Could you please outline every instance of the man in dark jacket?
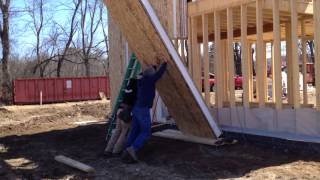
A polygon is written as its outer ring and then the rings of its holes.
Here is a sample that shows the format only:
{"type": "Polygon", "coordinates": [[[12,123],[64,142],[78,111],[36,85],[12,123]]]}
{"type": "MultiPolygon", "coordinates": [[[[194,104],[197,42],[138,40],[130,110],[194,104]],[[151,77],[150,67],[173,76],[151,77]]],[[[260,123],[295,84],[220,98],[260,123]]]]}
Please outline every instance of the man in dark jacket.
{"type": "Polygon", "coordinates": [[[120,103],[119,109],[117,112],[116,126],[112,133],[112,135],[109,141],[105,150],[104,154],[111,157],[120,154],[123,150],[128,132],[130,127],[132,117],[131,116],[131,112],[134,105],[136,101],[137,87],[137,80],[133,78],[131,78],[128,83],[126,87],[124,96],[121,105],[120,103]]]}
{"type": "Polygon", "coordinates": [[[127,163],[133,163],[138,161],[136,154],[137,151],[141,149],[144,144],[151,134],[151,127],[150,108],[152,108],[155,95],[155,87],[156,83],[162,76],[166,70],[167,65],[167,61],[161,57],[157,57],[158,61],[165,61],[162,63],[157,71],[153,66],[148,66],[143,72],[142,77],[138,79],[137,86],[138,84],[137,99],[135,105],[132,112],[133,116],[133,120],[130,132],[128,138],[127,143],[127,147],[122,157],[122,160],[127,163]]]}

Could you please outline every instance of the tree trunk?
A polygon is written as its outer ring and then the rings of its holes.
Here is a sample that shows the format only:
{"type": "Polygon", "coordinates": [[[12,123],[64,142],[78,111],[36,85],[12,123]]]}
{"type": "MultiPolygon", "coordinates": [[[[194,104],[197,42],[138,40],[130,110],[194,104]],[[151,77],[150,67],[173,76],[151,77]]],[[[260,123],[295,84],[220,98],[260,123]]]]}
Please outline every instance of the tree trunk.
{"type": "Polygon", "coordinates": [[[90,66],[89,59],[87,58],[85,58],[85,62],[84,63],[85,67],[86,77],[90,77],[91,73],[90,75],[90,66]]]}
{"type": "Polygon", "coordinates": [[[4,103],[8,104],[11,100],[11,95],[10,90],[11,88],[10,77],[8,69],[8,64],[10,52],[9,30],[9,4],[2,4],[2,8],[1,6],[2,11],[3,25],[1,33],[2,51],[2,57],[3,55],[2,62],[2,75],[3,73],[2,82],[2,96],[1,98],[4,103]]]}
{"type": "Polygon", "coordinates": [[[61,58],[59,58],[57,67],[56,74],[57,77],[61,77],[61,70],[63,63],[63,59],[61,58]]]}

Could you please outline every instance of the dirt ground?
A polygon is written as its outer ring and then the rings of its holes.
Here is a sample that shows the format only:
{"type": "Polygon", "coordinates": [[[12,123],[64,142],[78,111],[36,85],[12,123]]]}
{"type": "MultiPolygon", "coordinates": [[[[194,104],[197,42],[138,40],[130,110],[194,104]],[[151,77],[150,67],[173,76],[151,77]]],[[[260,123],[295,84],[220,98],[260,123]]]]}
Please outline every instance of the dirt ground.
{"type": "Polygon", "coordinates": [[[109,101],[96,101],[90,102],[58,104],[39,106],[20,106],[0,107],[0,179],[119,179],[248,179],[320,179],[320,153],[311,153],[307,151],[299,152],[288,149],[274,148],[270,146],[263,146],[250,143],[246,141],[241,141],[235,145],[215,147],[208,146],[152,137],[140,153],[141,160],[140,164],[128,165],[122,164],[119,158],[106,159],[101,154],[105,145],[106,125],[104,120],[105,115],[110,111],[109,101]],[[54,156],[60,154],[73,158],[94,167],[97,171],[91,175],[71,168],[54,161],[54,156]]]}

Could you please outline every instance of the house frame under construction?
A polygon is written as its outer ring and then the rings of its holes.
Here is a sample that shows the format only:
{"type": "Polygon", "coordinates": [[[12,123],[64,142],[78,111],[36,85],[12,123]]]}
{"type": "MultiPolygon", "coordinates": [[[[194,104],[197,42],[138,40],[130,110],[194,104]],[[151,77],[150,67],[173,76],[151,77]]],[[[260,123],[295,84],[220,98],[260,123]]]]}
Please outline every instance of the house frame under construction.
{"type": "MultiPolygon", "coordinates": [[[[187,70],[195,86],[220,128],[225,131],[250,134],[294,140],[320,143],[320,77],[320,55],[320,10],[320,0],[230,0],[226,1],[216,0],[198,0],[191,2],[184,0],[149,0],[161,23],[171,40],[187,70]],[[314,101],[309,101],[311,92],[307,84],[307,66],[306,41],[314,40],[314,60],[315,74],[314,101]],[[239,91],[235,90],[234,76],[235,78],[234,43],[241,43],[241,56],[242,90],[240,94],[240,102],[238,97],[239,91]],[[213,59],[213,71],[215,78],[214,92],[210,92],[209,73],[210,68],[209,45],[214,46],[215,51],[213,59]],[[285,61],[287,72],[287,98],[283,97],[282,55],[284,50],[282,44],[285,44],[285,61]],[[303,80],[299,81],[300,72],[303,80]],[[266,58],[269,52],[271,59],[266,58]],[[271,49],[268,53],[267,46],[271,49]],[[255,53],[251,54],[253,48],[255,53]],[[299,70],[300,63],[302,68],[299,70]]],[[[121,33],[111,15],[109,20],[110,48],[110,62],[111,100],[115,97],[119,89],[126,65],[134,45],[127,43],[126,39],[121,33]]],[[[107,5],[109,0],[105,0],[107,5]]]]}

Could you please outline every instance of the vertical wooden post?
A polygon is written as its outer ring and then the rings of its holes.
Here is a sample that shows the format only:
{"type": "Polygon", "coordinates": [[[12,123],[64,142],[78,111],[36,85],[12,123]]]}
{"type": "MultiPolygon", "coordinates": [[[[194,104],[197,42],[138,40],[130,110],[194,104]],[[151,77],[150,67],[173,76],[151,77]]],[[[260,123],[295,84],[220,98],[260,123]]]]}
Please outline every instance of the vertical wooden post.
{"type": "Polygon", "coordinates": [[[266,52],[267,44],[265,41],[263,44],[263,62],[262,60],[263,64],[263,83],[265,91],[264,98],[266,103],[268,100],[268,90],[267,75],[267,61],[266,52]]]}
{"type": "Polygon", "coordinates": [[[201,64],[199,53],[199,44],[197,38],[197,28],[198,22],[196,18],[198,17],[194,17],[191,19],[192,29],[192,72],[193,80],[196,86],[200,93],[201,89],[201,72],[200,75],[199,75],[201,64]]]}
{"type": "Polygon", "coordinates": [[[204,87],[205,97],[205,101],[208,106],[210,105],[210,93],[209,76],[209,58],[208,41],[208,15],[204,14],[202,16],[202,21],[203,39],[203,54],[204,66],[203,64],[204,70],[204,87]]]}
{"type": "Polygon", "coordinates": [[[247,56],[248,50],[247,31],[247,5],[243,4],[242,6],[241,4],[241,49],[242,55],[241,59],[242,75],[243,79],[242,83],[243,91],[243,106],[245,107],[249,107],[249,92],[248,79],[249,81],[248,72],[248,54],[247,56]]]}
{"type": "Polygon", "coordinates": [[[248,58],[249,74],[249,83],[248,81],[249,85],[249,102],[251,102],[254,100],[253,91],[254,93],[253,84],[253,64],[252,60],[253,62],[252,53],[252,43],[249,43],[248,46],[248,58]]]}
{"type": "Polygon", "coordinates": [[[287,79],[287,94],[288,104],[293,105],[293,100],[292,83],[292,50],[291,46],[292,42],[291,29],[290,31],[291,25],[291,23],[286,23],[286,61],[287,79]]]}
{"type": "Polygon", "coordinates": [[[306,68],[307,64],[306,47],[305,29],[305,19],[301,20],[301,33],[302,39],[301,37],[302,51],[302,64],[303,82],[303,104],[306,105],[308,104],[307,80],[307,70],[306,68]]]}
{"type": "Polygon", "coordinates": [[[215,70],[215,77],[216,81],[215,86],[216,92],[215,90],[216,98],[216,104],[218,108],[222,108],[223,106],[222,87],[223,89],[222,80],[221,68],[220,66],[222,65],[221,60],[221,30],[220,23],[221,25],[220,13],[219,11],[215,11],[214,14],[214,26],[215,44],[216,48],[215,65],[214,64],[215,70]]]}
{"type": "Polygon", "coordinates": [[[256,47],[257,59],[256,57],[257,66],[256,70],[257,72],[258,86],[257,84],[258,95],[259,107],[264,107],[265,105],[265,93],[264,76],[264,70],[263,72],[264,63],[263,50],[264,47],[263,42],[263,15],[262,0],[257,0],[256,3],[256,15],[257,35],[257,42],[256,47]]]}
{"type": "Polygon", "coordinates": [[[229,101],[228,94],[228,79],[227,74],[228,70],[227,61],[227,40],[221,40],[221,63],[222,63],[220,67],[221,68],[222,80],[222,90],[223,102],[227,102],[229,101]]]}
{"type": "Polygon", "coordinates": [[[188,18],[188,52],[187,57],[188,55],[187,59],[188,57],[188,70],[191,77],[193,76],[192,69],[192,48],[193,46],[192,39],[193,31],[192,33],[193,29],[192,26],[194,22],[193,22],[192,18],[188,18]]]}
{"type": "Polygon", "coordinates": [[[234,56],[233,33],[233,10],[232,8],[228,8],[227,11],[227,38],[228,36],[227,45],[228,59],[229,79],[229,96],[230,106],[233,107],[235,106],[235,93],[234,70],[235,66],[234,65],[234,56]]]}
{"type": "Polygon", "coordinates": [[[181,55],[183,63],[186,65],[186,61],[185,50],[185,39],[181,39],[181,55]]]}
{"type": "Polygon", "coordinates": [[[319,112],[320,110],[320,12],[318,8],[320,7],[320,0],[313,0],[313,4],[314,20],[314,34],[315,52],[315,72],[316,96],[316,108],[319,112]]]}
{"type": "Polygon", "coordinates": [[[279,1],[277,0],[273,0],[273,34],[274,38],[273,45],[274,65],[274,72],[273,76],[276,78],[274,78],[275,92],[275,97],[276,109],[280,110],[282,107],[282,77],[281,68],[282,64],[281,53],[281,37],[280,20],[279,5],[279,1]]]}
{"type": "Polygon", "coordinates": [[[271,69],[272,85],[272,102],[275,103],[275,74],[274,76],[275,72],[275,64],[274,59],[275,61],[274,54],[274,46],[272,41],[271,43],[271,63],[270,67],[271,69]]]}
{"type": "Polygon", "coordinates": [[[299,74],[298,47],[298,31],[297,33],[298,24],[297,5],[296,0],[290,0],[291,14],[291,28],[292,34],[291,32],[292,38],[292,42],[291,46],[292,52],[292,78],[293,98],[293,105],[296,109],[300,107],[300,99],[299,80],[299,74]]]}

